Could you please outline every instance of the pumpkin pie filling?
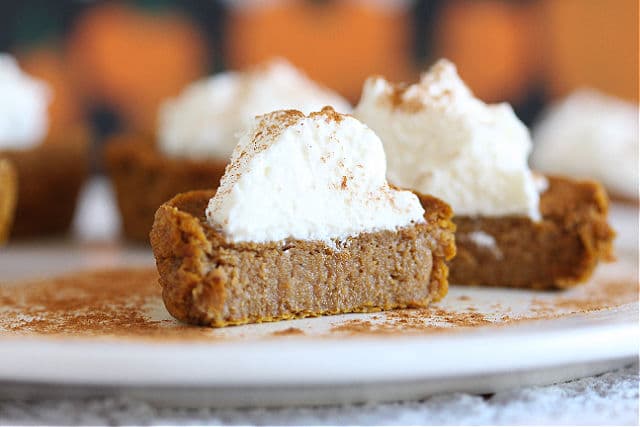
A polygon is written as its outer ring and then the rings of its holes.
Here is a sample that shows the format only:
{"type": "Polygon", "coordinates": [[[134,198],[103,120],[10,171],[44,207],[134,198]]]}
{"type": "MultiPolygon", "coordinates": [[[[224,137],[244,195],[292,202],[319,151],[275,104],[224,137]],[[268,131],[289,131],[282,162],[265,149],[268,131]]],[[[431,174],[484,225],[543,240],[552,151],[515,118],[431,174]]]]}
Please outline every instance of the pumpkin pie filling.
{"type": "Polygon", "coordinates": [[[408,307],[423,307],[442,298],[447,292],[448,261],[455,253],[451,207],[436,198],[423,196],[421,205],[415,194],[389,187],[384,178],[385,160],[381,144],[373,132],[352,118],[325,109],[307,116],[295,111],[271,113],[260,118],[260,123],[238,145],[219,189],[189,192],[177,196],[158,209],[150,237],[158,269],[166,307],[174,317],[190,323],[219,326],[341,313],[374,311],[408,307]],[[291,172],[301,162],[301,168],[296,183],[290,181],[291,172]],[[316,206],[311,197],[324,201],[316,206]],[[266,205],[276,212],[265,212],[266,205]],[[315,191],[300,192],[308,187],[315,191]]]}
{"type": "Polygon", "coordinates": [[[205,190],[180,194],[157,211],[151,238],[166,307],[176,319],[195,324],[221,326],[351,312],[365,312],[410,307],[423,307],[444,297],[448,288],[446,260],[455,254],[451,209],[446,204],[434,198],[423,197],[423,203],[428,203],[425,223],[390,231],[363,233],[329,247],[325,242],[291,239],[281,242],[253,243],[230,243],[223,234],[206,223],[205,209],[214,192],[205,190]]]}
{"type": "Polygon", "coordinates": [[[458,75],[454,64],[441,60],[421,76],[420,82],[410,85],[392,84],[380,77],[371,77],[365,84],[362,97],[353,114],[377,132],[382,140],[389,159],[389,181],[394,184],[441,198],[453,207],[458,254],[450,263],[452,284],[461,284],[538,288],[568,287],[585,281],[591,274],[598,262],[611,260],[614,233],[607,222],[607,196],[600,184],[590,181],[580,181],[559,177],[537,175],[529,169],[527,159],[532,147],[529,131],[507,103],[486,104],[475,97],[458,75]]]}
{"type": "Polygon", "coordinates": [[[107,144],[105,151],[106,166],[115,189],[116,198],[121,215],[124,235],[131,240],[139,242],[148,242],[150,232],[153,222],[154,215],[159,206],[177,194],[187,191],[217,187],[227,164],[227,160],[217,159],[197,160],[174,158],[163,155],[158,149],[152,137],[132,134],[114,137],[107,144]]]}
{"type": "MultiPolygon", "coordinates": [[[[545,289],[550,288],[567,288],[586,281],[600,261],[613,260],[613,249],[612,244],[615,234],[607,222],[608,200],[602,185],[592,181],[577,181],[566,178],[549,176],[548,187],[540,196],[541,220],[537,221],[521,216],[499,217],[483,217],[455,216],[457,256],[450,261],[451,283],[545,289]]],[[[422,196],[423,203],[428,201],[422,196]]]]}

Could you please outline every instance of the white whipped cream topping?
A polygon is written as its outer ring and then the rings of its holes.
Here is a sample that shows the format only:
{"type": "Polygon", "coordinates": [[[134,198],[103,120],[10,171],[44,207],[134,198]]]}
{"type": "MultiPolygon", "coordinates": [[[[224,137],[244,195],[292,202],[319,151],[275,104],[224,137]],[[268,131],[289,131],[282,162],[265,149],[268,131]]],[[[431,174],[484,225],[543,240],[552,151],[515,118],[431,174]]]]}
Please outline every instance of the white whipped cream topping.
{"type": "Polygon", "coordinates": [[[532,163],[536,169],[544,172],[582,178],[592,178],[600,181],[611,191],[617,195],[634,199],[638,198],[638,183],[639,171],[638,166],[639,132],[638,126],[639,106],[592,90],[580,90],[550,107],[544,114],[542,119],[534,128],[533,134],[535,143],[532,163]]]}
{"type": "Polygon", "coordinates": [[[44,139],[48,130],[48,105],[51,99],[51,92],[47,84],[22,72],[16,60],[10,54],[0,54],[0,149],[26,149],[38,144],[44,139]]]}
{"type": "Polygon", "coordinates": [[[365,84],[360,102],[353,114],[374,130],[383,141],[388,160],[388,179],[393,184],[436,196],[451,204],[456,215],[479,216],[523,215],[539,219],[539,195],[531,172],[526,162],[532,145],[528,129],[516,116],[510,105],[505,103],[488,105],[477,99],[459,77],[454,64],[441,59],[427,72],[423,74],[419,83],[404,87],[394,86],[380,77],[369,78],[365,84]]]}
{"type": "Polygon", "coordinates": [[[278,59],[244,72],[225,72],[191,84],[176,98],[165,102],[160,108],[158,133],[160,149],[168,156],[195,158],[229,158],[237,141],[237,133],[251,126],[255,116],[282,109],[297,109],[307,114],[313,111],[318,111],[328,104],[339,112],[348,113],[351,109],[350,104],[336,93],[315,83],[286,61],[278,59]]]}
{"type": "Polygon", "coordinates": [[[390,189],[385,177],[386,161],[382,143],[372,130],[351,116],[337,114],[329,107],[320,112],[305,116],[297,111],[277,111],[258,117],[253,127],[241,136],[216,194],[210,201],[205,214],[212,227],[220,227],[231,241],[268,242],[290,238],[330,242],[369,231],[392,230],[414,223],[424,222],[424,211],[415,193],[390,189]]]}

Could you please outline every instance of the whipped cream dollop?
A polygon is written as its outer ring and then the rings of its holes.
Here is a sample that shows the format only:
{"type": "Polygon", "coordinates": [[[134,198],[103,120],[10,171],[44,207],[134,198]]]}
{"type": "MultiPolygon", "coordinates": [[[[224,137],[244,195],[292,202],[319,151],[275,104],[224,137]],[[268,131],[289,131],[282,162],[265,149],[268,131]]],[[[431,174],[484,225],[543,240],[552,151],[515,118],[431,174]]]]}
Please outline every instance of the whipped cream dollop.
{"type": "Polygon", "coordinates": [[[528,129],[517,117],[509,104],[486,104],[476,98],[460,78],[454,65],[446,60],[440,60],[427,72],[422,75],[419,83],[403,86],[391,84],[381,77],[372,77],[365,82],[362,97],[354,112],[355,116],[375,131],[382,140],[388,159],[388,178],[390,183],[441,198],[451,205],[456,215],[485,216],[524,215],[535,220],[539,218],[539,194],[527,161],[532,145],[528,129]]]}
{"type": "Polygon", "coordinates": [[[317,111],[328,105],[340,112],[347,113],[351,110],[350,104],[336,93],[315,83],[285,60],[277,59],[244,72],[225,72],[189,85],[177,98],[165,102],[160,108],[158,128],[159,147],[167,155],[176,157],[199,158],[229,158],[237,141],[237,133],[251,125],[255,116],[282,109],[297,109],[307,114],[313,111],[317,111]]]}
{"type": "Polygon", "coordinates": [[[22,71],[14,57],[8,54],[0,54],[0,149],[26,149],[42,142],[48,132],[48,106],[51,99],[51,92],[46,83],[27,74],[22,71]]]}
{"type": "Polygon", "coordinates": [[[583,89],[550,106],[533,130],[535,144],[531,162],[536,169],[547,173],[564,175],[579,178],[591,178],[601,181],[607,189],[616,195],[632,199],[638,199],[639,106],[592,90],[583,89]]]}
{"type": "Polygon", "coordinates": [[[382,143],[373,131],[353,117],[339,114],[329,107],[308,116],[294,110],[273,112],[256,118],[253,127],[241,136],[215,196],[210,201],[205,214],[212,227],[221,228],[231,241],[268,242],[290,238],[331,242],[366,232],[395,229],[424,221],[424,211],[415,193],[390,188],[385,177],[386,161],[382,143]]]}

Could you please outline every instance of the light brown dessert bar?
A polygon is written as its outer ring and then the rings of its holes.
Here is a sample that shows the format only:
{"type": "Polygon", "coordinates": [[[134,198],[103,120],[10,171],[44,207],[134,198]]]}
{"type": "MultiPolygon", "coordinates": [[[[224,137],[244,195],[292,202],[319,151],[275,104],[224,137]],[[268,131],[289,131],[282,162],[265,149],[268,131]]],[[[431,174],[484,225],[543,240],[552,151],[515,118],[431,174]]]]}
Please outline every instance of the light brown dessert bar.
{"type": "Polygon", "coordinates": [[[214,160],[196,161],[165,156],[158,151],[152,137],[137,135],[123,135],[107,143],[105,155],[107,169],[115,188],[125,236],[133,241],[148,242],[150,232],[156,210],[165,202],[179,193],[192,190],[215,188],[224,173],[227,162],[222,160],[214,160]]]}
{"type": "MultiPolygon", "coordinates": [[[[612,244],[615,233],[607,223],[608,199],[601,184],[590,181],[578,181],[557,177],[548,177],[548,189],[541,194],[540,203],[541,221],[535,222],[527,217],[478,217],[454,216],[453,220],[457,227],[456,234],[457,255],[450,263],[451,283],[526,288],[564,288],[573,286],[588,279],[599,261],[612,260],[612,244]]],[[[429,199],[422,196],[423,203],[429,199]]]]}
{"type": "Polygon", "coordinates": [[[0,155],[9,159],[15,167],[18,179],[18,199],[11,237],[32,237],[67,232],[73,218],[79,191],[87,176],[89,159],[89,143],[87,135],[81,132],[69,132],[68,139],[47,141],[27,150],[8,150],[0,151],[0,155]]]}
{"type": "Polygon", "coordinates": [[[178,195],[158,209],[150,236],[163,291],[163,299],[168,310],[177,319],[190,323],[215,326],[221,326],[351,312],[365,312],[408,307],[423,307],[446,296],[448,287],[446,262],[455,255],[454,226],[450,220],[452,212],[448,205],[434,197],[422,196],[426,222],[390,231],[363,233],[339,243],[333,248],[320,241],[287,240],[283,242],[259,243],[230,243],[220,232],[209,225],[205,218],[205,207],[215,191],[194,191],[178,195]]]}

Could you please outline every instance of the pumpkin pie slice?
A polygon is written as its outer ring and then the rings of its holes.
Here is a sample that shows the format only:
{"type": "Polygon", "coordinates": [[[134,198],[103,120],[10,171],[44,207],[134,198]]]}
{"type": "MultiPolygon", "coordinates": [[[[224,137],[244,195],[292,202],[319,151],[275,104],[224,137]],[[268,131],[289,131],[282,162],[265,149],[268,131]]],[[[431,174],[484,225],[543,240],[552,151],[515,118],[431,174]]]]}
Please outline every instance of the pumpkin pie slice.
{"type": "Polygon", "coordinates": [[[25,238],[64,233],[68,230],[72,222],[80,190],[86,179],[89,167],[89,138],[84,130],[74,129],[61,136],[52,137],[33,147],[25,149],[12,149],[0,150],[0,155],[9,159],[15,167],[19,185],[15,219],[11,235],[17,238],[25,238]]]}
{"type": "Polygon", "coordinates": [[[227,164],[227,159],[206,159],[202,160],[171,157],[162,153],[152,137],[139,134],[123,134],[111,138],[106,146],[105,153],[106,167],[116,191],[116,197],[121,216],[124,235],[130,240],[140,242],[148,242],[149,235],[153,222],[154,215],[159,206],[177,194],[191,190],[216,188],[227,164]]]}
{"type": "Polygon", "coordinates": [[[19,185],[16,210],[11,235],[13,237],[26,237],[60,233],[67,231],[72,221],[78,193],[86,175],[88,167],[88,135],[78,127],[71,127],[52,135],[49,126],[48,106],[52,97],[51,88],[43,81],[33,77],[23,71],[16,60],[11,55],[0,53],[0,111],[0,157],[8,159],[14,167],[19,185]]]}
{"type": "Polygon", "coordinates": [[[381,137],[388,159],[388,179],[393,184],[441,198],[453,207],[458,255],[450,263],[451,283],[511,287],[544,288],[568,287],[585,281],[599,262],[611,259],[614,234],[607,221],[607,195],[597,182],[538,175],[530,170],[527,161],[532,145],[529,132],[508,104],[486,104],[475,97],[458,75],[455,66],[447,60],[441,60],[422,76],[420,82],[412,85],[392,84],[380,77],[368,78],[354,115],[373,129],[381,137]]]}
{"type": "Polygon", "coordinates": [[[414,193],[390,187],[385,180],[385,157],[381,142],[371,130],[352,117],[339,114],[328,107],[308,116],[296,110],[278,111],[258,117],[252,128],[241,136],[218,190],[199,190],[178,195],[158,209],[150,236],[166,307],[176,319],[195,324],[221,326],[341,313],[374,311],[408,307],[423,307],[447,294],[448,261],[455,253],[452,212],[447,204],[433,197],[423,196],[422,205],[414,193]]]}
{"type": "Polygon", "coordinates": [[[4,243],[8,238],[14,216],[14,212],[17,198],[17,182],[15,170],[8,160],[0,158],[0,243],[4,243]]]}
{"type": "MultiPolygon", "coordinates": [[[[540,207],[541,219],[535,220],[525,216],[484,217],[480,216],[455,216],[457,255],[450,263],[452,283],[530,288],[567,288],[586,281],[600,261],[613,260],[612,243],[615,234],[607,222],[608,202],[606,193],[601,185],[592,181],[577,181],[567,178],[548,176],[548,187],[540,196],[540,207]]],[[[428,198],[422,198],[424,203],[428,203],[428,198]]]]}
{"type": "Polygon", "coordinates": [[[316,111],[329,104],[342,112],[348,112],[351,108],[347,102],[334,92],[317,84],[284,60],[276,59],[246,70],[221,73],[190,84],[178,97],[166,101],[159,110],[157,131],[155,136],[135,134],[119,135],[108,142],[105,153],[107,169],[115,188],[125,236],[134,241],[147,242],[154,215],[159,206],[177,194],[191,190],[216,188],[237,142],[235,135],[251,124],[256,115],[279,109],[293,108],[307,112],[316,111]]]}

